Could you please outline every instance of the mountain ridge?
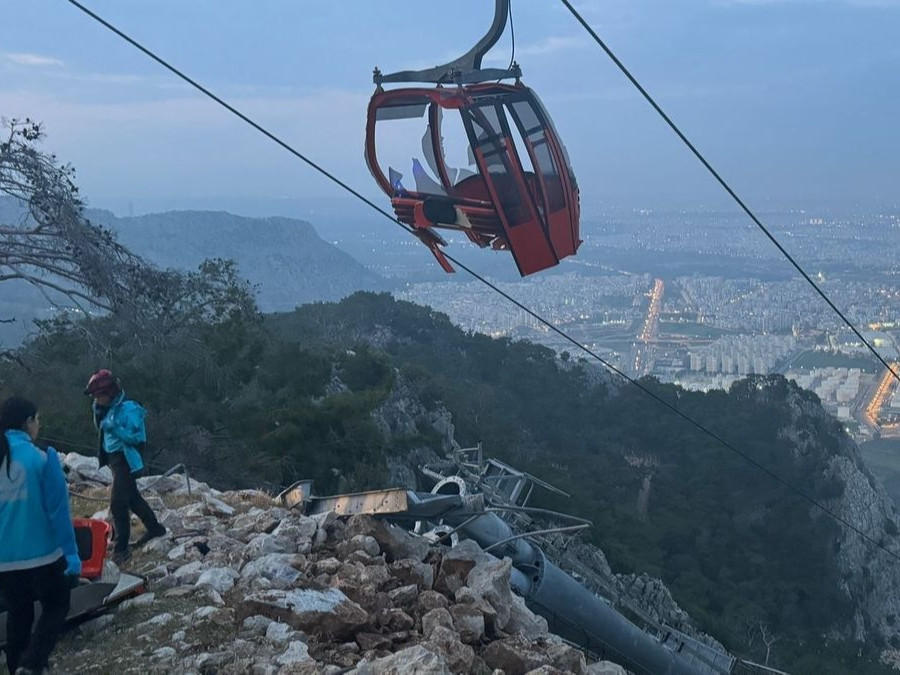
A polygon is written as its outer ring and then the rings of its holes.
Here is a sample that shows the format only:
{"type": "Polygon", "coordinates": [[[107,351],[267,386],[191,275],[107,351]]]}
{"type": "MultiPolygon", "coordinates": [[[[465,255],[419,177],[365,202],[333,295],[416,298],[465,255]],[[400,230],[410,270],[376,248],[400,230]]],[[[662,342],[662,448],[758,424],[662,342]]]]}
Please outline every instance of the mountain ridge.
{"type": "MultiPolygon", "coordinates": [[[[85,209],[85,217],[111,231],[121,243],[149,262],[159,267],[194,271],[206,258],[234,259],[240,276],[247,279],[255,288],[260,309],[267,312],[288,311],[299,305],[312,302],[335,301],[360,290],[381,291],[392,289],[392,283],[365,267],[348,253],[321,238],[310,222],[279,216],[256,218],[239,216],[223,211],[173,211],[129,217],[119,217],[106,209],[85,209]]],[[[25,282],[11,280],[0,285],[0,318],[15,318],[15,324],[4,324],[0,337],[6,347],[16,344],[28,333],[31,320],[51,317],[60,298],[45,296],[25,282]]],[[[0,198],[0,222],[20,222],[28,212],[13,198],[0,198]]]]}
{"type": "Polygon", "coordinates": [[[358,290],[388,290],[389,283],[354,259],[351,255],[322,239],[310,222],[284,217],[251,218],[220,211],[173,211],[129,217],[117,217],[107,211],[88,210],[87,214],[92,220],[116,232],[121,242],[151,262],[162,267],[194,269],[206,258],[232,259],[237,263],[240,274],[258,287],[258,301],[262,311],[285,311],[309,302],[338,300],[358,290]]]}

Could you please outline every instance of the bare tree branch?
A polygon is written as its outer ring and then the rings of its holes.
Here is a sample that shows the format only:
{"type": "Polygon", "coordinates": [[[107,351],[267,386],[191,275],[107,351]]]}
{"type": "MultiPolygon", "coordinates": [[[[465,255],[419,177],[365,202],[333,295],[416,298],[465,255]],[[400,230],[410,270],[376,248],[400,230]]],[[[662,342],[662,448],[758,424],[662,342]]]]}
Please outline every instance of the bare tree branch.
{"type": "Polygon", "coordinates": [[[782,636],[772,632],[768,624],[761,622],[759,624],[759,634],[766,647],[766,652],[764,665],[768,666],[772,647],[777,641],[781,640],[782,636]]]}
{"type": "MultiPolygon", "coordinates": [[[[250,285],[239,279],[233,262],[217,260],[206,261],[195,274],[159,270],[119,243],[112,232],[86,219],[71,165],[60,165],[54,155],[42,152],[37,147],[43,137],[42,126],[28,119],[0,121],[0,193],[18,201],[24,213],[16,222],[0,222],[0,281],[22,280],[38,289],[54,309],[78,309],[86,318],[93,312],[113,314],[129,326],[128,333],[143,341],[157,342],[167,340],[184,328],[228,319],[237,315],[254,317],[257,311],[250,285]]],[[[94,324],[87,322],[82,328],[89,331],[94,324]]]]}

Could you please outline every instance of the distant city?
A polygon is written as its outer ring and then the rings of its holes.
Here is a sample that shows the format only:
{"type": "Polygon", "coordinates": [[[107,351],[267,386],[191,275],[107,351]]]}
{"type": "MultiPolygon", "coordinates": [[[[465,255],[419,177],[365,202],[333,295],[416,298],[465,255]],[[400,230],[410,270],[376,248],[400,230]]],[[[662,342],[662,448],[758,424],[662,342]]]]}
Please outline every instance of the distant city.
{"type": "MultiPolygon", "coordinates": [[[[521,279],[508,252],[478,249],[462,237],[450,237],[450,253],[629,377],[652,377],[698,391],[725,389],[746,375],[780,373],[813,392],[858,441],[900,437],[900,393],[893,378],[757,228],[740,214],[703,211],[660,212],[645,210],[599,212],[581,221],[582,245],[577,255],[544,272],[521,279]]],[[[419,242],[388,221],[319,208],[305,214],[324,238],[356,259],[332,249],[300,221],[246,221],[222,213],[184,212],[117,220],[107,212],[91,212],[158,265],[192,267],[210,254],[234,259],[257,289],[263,311],[288,311],[298,302],[333,300],[359,289],[390,290],[396,297],[444,311],[459,327],[497,337],[531,340],[570,357],[596,363],[566,339],[462,271],[446,275],[419,242]],[[242,228],[268,227],[267,247],[244,247],[242,228]],[[186,228],[192,242],[158,234],[165,228],[186,228]],[[210,233],[218,232],[212,250],[210,233]]],[[[900,208],[837,214],[796,210],[761,214],[765,224],[887,361],[900,363],[900,264],[894,252],[900,250],[900,208]]],[[[16,323],[0,322],[0,343],[13,345],[34,330],[30,320],[50,316],[60,308],[28,288],[18,288],[8,281],[0,305],[16,323]]]]}
{"type": "MultiPolygon", "coordinates": [[[[565,261],[553,272],[514,281],[505,269],[513,262],[495,254],[489,261],[503,271],[494,283],[631,377],[650,376],[694,390],[728,389],[735,380],[751,374],[780,373],[816,394],[857,440],[900,435],[900,394],[884,368],[758,230],[744,218],[734,214],[635,211],[582,224],[584,242],[577,258],[565,261]]],[[[765,215],[766,222],[789,251],[889,363],[897,361],[900,324],[900,263],[893,254],[900,245],[900,208],[896,212],[834,216],[799,211],[765,215]]],[[[407,273],[392,265],[390,252],[376,269],[401,284],[396,297],[437,308],[463,329],[516,339],[528,339],[575,358],[586,356],[569,342],[476,281],[407,273]]],[[[461,241],[453,243],[452,252],[472,255],[461,241]]]]}

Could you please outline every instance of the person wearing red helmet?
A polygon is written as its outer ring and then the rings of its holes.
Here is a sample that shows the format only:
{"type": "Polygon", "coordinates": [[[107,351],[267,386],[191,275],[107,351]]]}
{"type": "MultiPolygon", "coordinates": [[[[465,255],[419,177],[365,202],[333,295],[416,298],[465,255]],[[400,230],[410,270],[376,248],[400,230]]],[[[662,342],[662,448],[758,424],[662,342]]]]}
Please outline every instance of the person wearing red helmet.
{"type": "Polygon", "coordinates": [[[130,516],[132,512],[142,521],[147,532],[134,544],[139,547],[154,538],[166,535],[166,528],[159,523],[152,509],[140,494],[135,477],[144,467],[140,451],[146,442],[145,411],[137,402],[127,399],[112,371],[103,368],[92,375],[84,391],[85,395],[94,397],[93,410],[94,422],[99,434],[100,452],[100,466],[108,465],[112,471],[113,477],[110,499],[110,511],[113,519],[115,542],[111,559],[119,565],[129,560],[130,516]]]}

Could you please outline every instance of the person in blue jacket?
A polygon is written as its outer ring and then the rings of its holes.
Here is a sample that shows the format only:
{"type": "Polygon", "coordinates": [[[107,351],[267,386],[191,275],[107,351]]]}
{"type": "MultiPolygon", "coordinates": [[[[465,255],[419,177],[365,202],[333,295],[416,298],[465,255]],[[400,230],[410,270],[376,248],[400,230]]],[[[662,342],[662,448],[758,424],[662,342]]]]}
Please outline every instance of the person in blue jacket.
{"type": "Polygon", "coordinates": [[[110,499],[110,510],[113,520],[115,541],[111,560],[120,566],[129,560],[130,516],[132,511],[142,522],[147,532],[134,544],[140,546],[153,539],[165,535],[167,530],[157,519],[152,509],[140,493],[136,481],[136,476],[144,467],[140,452],[146,442],[145,409],[135,401],[127,399],[112,371],[104,369],[92,374],[84,393],[94,398],[92,407],[95,426],[98,430],[100,446],[100,466],[110,466],[113,477],[110,499]]]}
{"type": "Polygon", "coordinates": [[[12,396],[0,404],[0,593],[7,608],[7,665],[10,673],[41,673],[48,665],[49,657],[57,641],[69,610],[71,586],[82,570],[70,513],[67,483],[56,451],[49,447],[45,452],[34,445],[40,424],[36,405],[24,399],[12,396]],[[34,604],[37,600],[41,606],[41,617],[34,625],[34,604]]]}

